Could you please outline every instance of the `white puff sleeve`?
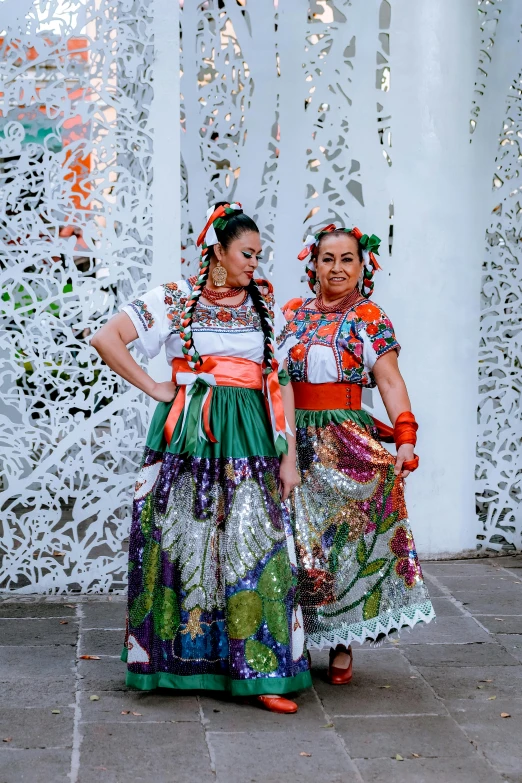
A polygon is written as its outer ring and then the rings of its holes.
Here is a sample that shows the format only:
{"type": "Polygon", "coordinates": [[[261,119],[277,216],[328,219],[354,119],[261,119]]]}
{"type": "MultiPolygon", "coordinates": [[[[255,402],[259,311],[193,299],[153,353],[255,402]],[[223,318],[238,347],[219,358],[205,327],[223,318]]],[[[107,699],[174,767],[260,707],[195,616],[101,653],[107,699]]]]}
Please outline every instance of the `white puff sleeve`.
{"type": "Polygon", "coordinates": [[[139,338],[133,343],[147,358],[152,358],[158,355],[169,334],[170,321],[167,316],[167,305],[165,301],[166,294],[164,286],[158,286],[145,294],[122,307],[121,311],[128,315],[136,329],[139,338]]]}

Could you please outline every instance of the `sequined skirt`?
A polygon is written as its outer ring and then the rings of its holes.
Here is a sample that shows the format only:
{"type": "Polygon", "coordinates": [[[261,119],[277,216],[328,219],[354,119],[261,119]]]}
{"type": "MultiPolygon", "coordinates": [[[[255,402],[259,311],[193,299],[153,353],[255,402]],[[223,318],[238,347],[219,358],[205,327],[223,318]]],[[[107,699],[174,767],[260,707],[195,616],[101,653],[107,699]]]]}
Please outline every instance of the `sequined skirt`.
{"type": "Polygon", "coordinates": [[[128,663],[126,684],[144,690],[160,687],[191,689],[227,690],[236,695],[291,692],[312,685],[305,654],[302,612],[297,601],[297,574],[295,550],[288,512],[278,496],[279,462],[271,445],[269,425],[262,396],[254,390],[219,387],[214,390],[212,429],[219,442],[191,457],[175,453],[176,432],[168,450],[161,433],[170,406],[159,405],[153,420],[135,492],[129,551],[128,629],[122,658],[128,663]]]}
{"type": "Polygon", "coordinates": [[[422,574],[404,501],[404,480],[394,476],[394,457],[376,440],[371,417],[361,411],[301,411],[297,412],[297,450],[302,483],[293,493],[291,508],[298,559],[300,600],[303,612],[308,647],[319,649],[352,642],[379,641],[392,631],[430,621],[435,615],[422,574]]]}

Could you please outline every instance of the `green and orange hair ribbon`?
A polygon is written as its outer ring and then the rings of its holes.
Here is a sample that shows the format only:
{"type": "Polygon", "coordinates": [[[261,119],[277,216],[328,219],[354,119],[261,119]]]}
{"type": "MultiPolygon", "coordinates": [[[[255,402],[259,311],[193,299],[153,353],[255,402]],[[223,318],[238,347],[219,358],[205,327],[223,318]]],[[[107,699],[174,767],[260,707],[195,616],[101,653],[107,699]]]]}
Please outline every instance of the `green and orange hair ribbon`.
{"type": "Polygon", "coordinates": [[[364,264],[363,277],[361,287],[361,295],[368,299],[372,294],[374,289],[373,276],[381,268],[376,259],[381,241],[376,235],[363,234],[357,226],[350,229],[339,227],[332,223],[324,227],[313,235],[308,235],[305,240],[304,246],[298,256],[298,260],[307,260],[306,268],[309,286],[315,293],[316,277],[316,260],[318,243],[325,234],[336,232],[344,232],[355,237],[361,247],[364,264]]]}

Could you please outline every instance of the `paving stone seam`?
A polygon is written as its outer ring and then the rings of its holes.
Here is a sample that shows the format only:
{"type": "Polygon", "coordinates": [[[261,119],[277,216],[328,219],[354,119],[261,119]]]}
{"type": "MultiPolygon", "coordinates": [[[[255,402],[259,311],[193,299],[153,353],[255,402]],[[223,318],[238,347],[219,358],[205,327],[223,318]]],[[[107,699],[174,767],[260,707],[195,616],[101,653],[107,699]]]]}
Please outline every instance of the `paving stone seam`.
{"type": "Polygon", "coordinates": [[[431,580],[437,588],[444,592],[445,594],[450,600],[465,616],[472,618],[475,623],[490,636],[493,636],[486,627],[480,623],[474,615],[459,601],[454,597],[449,588],[448,588],[436,577],[430,577],[431,580]]]}
{"type": "MultiPolygon", "coordinates": [[[[419,669],[408,660],[403,649],[399,651],[411,669],[425,684],[431,692],[433,696],[443,707],[445,712],[454,725],[456,734],[461,733],[469,742],[475,750],[478,757],[482,760],[484,764],[500,777],[504,777],[501,773],[486,756],[482,749],[479,745],[457,721],[454,716],[448,709],[444,700],[437,694],[435,690],[419,669]]],[[[444,755],[438,758],[445,758],[444,755]]]]}
{"type": "MultiPolygon", "coordinates": [[[[478,616],[483,617],[496,617],[500,614],[498,613],[494,614],[496,613],[488,614],[483,612],[479,612],[478,616]]],[[[501,617],[522,617],[522,614],[510,614],[502,613],[501,617]]],[[[474,619],[476,619],[475,616],[474,619]]]]}
{"type": "Polygon", "coordinates": [[[133,725],[139,724],[140,725],[168,724],[189,723],[200,723],[200,721],[196,719],[172,719],[156,720],[150,719],[135,721],[131,720],[129,721],[119,720],[116,718],[107,720],[93,719],[81,719],[81,726],[90,725],[98,725],[103,724],[103,726],[108,726],[124,724],[133,725]]]}
{"type": "Polygon", "coordinates": [[[42,751],[65,750],[71,750],[71,744],[67,745],[55,745],[45,744],[47,745],[35,746],[7,747],[3,746],[0,749],[0,757],[5,753],[23,753],[27,751],[42,751]]]}
{"type": "Polygon", "coordinates": [[[0,621],[25,621],[29,620],[38,621],[42,621],[57,620],[66,619],[72,624],[76,622],[74,615],[55,615],[51,617],[26,617],[28,616],[20,617],[0,617],[0,621]]]}
{"type": "Polygon", "coordinates": [[[71,783],[77,783],[80,770],[80,761],[81,745],[83,737],[80,729],[82,712],[81,707],[81,696],[82,692],[80,688],[80,675],[78,663],[81,649],[82,640],[81,636],[82,632],[83,608],[79,602],[76,606],[76,616],[78,620],[78,633],[76,649],[75,674],[75,702],[73,722],[73,742],[72,746],[70,776],[71,783]]]}
{"type": "Polygon", "coordinates": [[[203,707],[201,701],[199,694],[196,698],[197,700],[201,725],[203,730],[209,756],[209,760],[210,770],[213,775],[216,776],[216,757],[212,746],[210,734],[212,733],[207,728],[210,722],[205,716],[203,707]]]}
{"type": "Polygon", "coordinates": [[[343,739],[337,732],[331,716],[326,710],[322,701],[315,688],[316,687],[312,687],[312,692],[314,695],[325,718],[325,725],[332,724],[334,727],[334,735],[338,744],[340,745],[341,749],[349,762],[349,768],[351,768],[355,774],[355,780],[359,783],[365,783],[365,782],[360,771],[354,762],[350,755],[343,739]]]}
{"type": "Polygon", "coordinates": [[[395,718],[399,719],[421,717],[447,717],[436,712],[423,712],[421,713],[403,713],[395,714],[391,713],[377,714],[336,714],[331,717],[335,718],[347,719],[350,718],[368,718],[372,719],[377,718],[395,718]]]}
{"type": "Polygon", "coordinates": [[[25,644],[21,645],[17,644],[13,644],[11,645],[0,645],[0,650],[13,650],[19,648],[30,650],[40,650],[59,649],[69,647],[76,651],[76,644],[54,644],[29,645],[25,644]]]}
{"type": "MultiPolygon", "coordinates": [[[[469,617],[483,630],[490,636],[494,644],[501,648],[504,652],[512,657],[506,645],[504,644],[496,638],[496,634],[492,634],[473,614],[462,605],[462,610],[463,614],[469,617]]],[[[437,578],[431,579],[437,587],[442,590],[448,590],[437,578]]],[[[458,607],[460,608],[460,602],[450,594],[451,597],[458,607]]],[[[508,570],[503,567],[501,567],[503,571],[508,570]]],[[[483,644],[483,642],[478,642],[479,644],[483,644]]],[[[493,663],[489,665],[497,665],[493,663]]]]}
{"type": "Polygon", "coordinates": [[[503,566],[501,568],[502,572],[507,574],[510,577],[508,578],[514,580],[515,585],[516,584],[522,584],[520,579],[520,575],[515,575],[511,573],[513,569],[505,568],[507,567],[503,566]]]}

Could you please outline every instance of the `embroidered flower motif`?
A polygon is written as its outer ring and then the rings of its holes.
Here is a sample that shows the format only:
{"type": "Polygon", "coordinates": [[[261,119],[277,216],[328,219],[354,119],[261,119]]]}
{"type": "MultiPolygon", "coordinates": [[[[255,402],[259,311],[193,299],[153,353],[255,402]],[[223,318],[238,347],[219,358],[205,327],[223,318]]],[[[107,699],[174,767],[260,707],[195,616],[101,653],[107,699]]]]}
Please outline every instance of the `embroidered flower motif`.
{"type": "Polygon", "coordinates": [[[293,346],[289,353],[290,358],[294,361],[301,361],[304,359],[306,352],[305,348],[302,344],[298,344],[293,346]]]}
{"type": "Polygon", "coordinates": [[[381,316],[381,312],[378,306],[368,302],[364,302],[356,307],[356,313],[358,317],[369,323],[379,320],[381,316]]]}
{"type": "Polygon", "coordinates": [[[295,312],[300,308],[305,300],[302,298],[295,298],[290,300],[283,306],[282,310],[285,317],[288,321],[293,320],[295,316],[295,312]]]}
{"type": "Polygon", "coordinates": [[[173,301],[172,297],[169,296],[165,296],[164,300],[165,304],[170,305],[174,304],[173,303],[173,301]]]}
{"type": "Polygon", "coordinates": [[[395,565],[395,571],[397,575],[403,579],[405,584],[408,588],[412,588],[418,578],[422,578],[422,572],[416,551],[415,551],[412,537],[405,527],[401,525],[396,529],[392,538],[389,543],[389,547],[391,551],[398,559],[395,565]]]}
{"type": "Polygon", "coordinates": [[[373,342],[373,347],[376,353],[379,353],[382,349],[387,347],[387,344],[385,340],[381,338],[379,338],[373,342]]]}
{"type": "Polygon", "coordinates": [[[216,317],[219,321],[224,322],[228,322],[232,320],[232,314],[227,310],[222,309],[217,312],[216,317]]]}
{"type": "Polygon", "coordinates": [[[371,336],[375,336],[378,332],[378,327],[374,324],[369,324],[366,329],[367,333],[371,336]]]}
{"type": "Polygon", "coordinates": [[[147,329],[151,329],[154,325],[155,321],[153,316],[149,311],[146,304],[143,300],[137,299],[131,304],[136,311],[147,329]]]}
{"type": "Polygon", "coordinates": [[[177,283],[173,282],[169,283],[164,284],[164,288],[169,290],[172,291],[176,291],[178,290],[178,286],[177,283]]]}

